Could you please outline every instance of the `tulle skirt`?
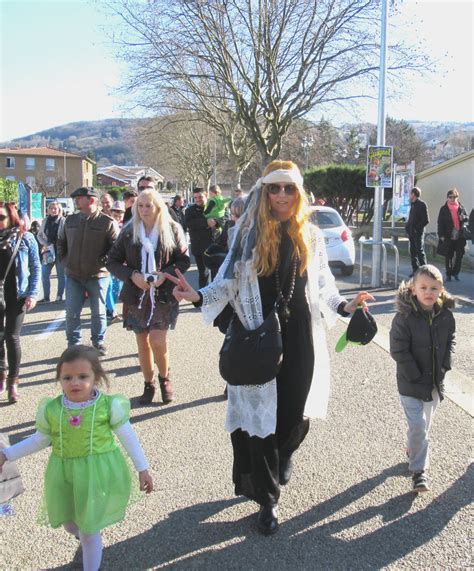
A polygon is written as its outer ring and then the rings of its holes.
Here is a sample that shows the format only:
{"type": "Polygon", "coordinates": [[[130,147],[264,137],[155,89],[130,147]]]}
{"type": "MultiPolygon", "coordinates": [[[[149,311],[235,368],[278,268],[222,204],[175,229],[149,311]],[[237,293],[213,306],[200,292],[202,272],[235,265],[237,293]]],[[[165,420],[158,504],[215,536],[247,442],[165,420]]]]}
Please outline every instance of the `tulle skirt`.
{"type": "Polygon", "coordinates": [[[75,458],[62,458],[52,454],[49,460],[45,475],[43,505],[40,521],[56,528],[67,522],[74,522],[81,532],[89,534],[95,533],[107,526],[122,520],[131,497],[132,487],[132,478],[129,467],[120,449],[116,449],[107,453],[75,458]]]}

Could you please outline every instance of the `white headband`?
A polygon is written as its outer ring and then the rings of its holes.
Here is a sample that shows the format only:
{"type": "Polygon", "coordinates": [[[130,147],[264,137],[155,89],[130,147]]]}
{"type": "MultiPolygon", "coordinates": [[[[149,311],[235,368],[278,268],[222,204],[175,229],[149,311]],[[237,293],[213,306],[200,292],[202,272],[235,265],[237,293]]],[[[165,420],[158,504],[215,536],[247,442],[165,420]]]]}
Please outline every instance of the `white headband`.
{"type": "Polygon", "coordinates": [[[288,170],[284,169],[280,169],[271,172],[261,179],[262,184],[281,183],[293,183],[302,187],[303,185],[303,178],[299,171],[295,169],[288,170]]]}

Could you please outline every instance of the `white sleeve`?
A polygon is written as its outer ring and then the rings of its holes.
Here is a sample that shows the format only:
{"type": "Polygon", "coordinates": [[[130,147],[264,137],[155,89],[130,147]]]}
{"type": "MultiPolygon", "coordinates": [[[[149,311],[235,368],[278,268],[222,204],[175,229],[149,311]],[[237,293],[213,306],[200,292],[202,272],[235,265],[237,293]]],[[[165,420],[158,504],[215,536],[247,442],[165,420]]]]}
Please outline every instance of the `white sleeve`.
{"type": "Polygon", "coordinates": [[[41,450],[45,448],[51,444],[51,437],[38,431],[37,430],[34,434],[14,445],[2,450],[8,460],[13,461],[41,450]]]}
{"type": "Polygon", "coordinates": [[[132,460],[136,470],[139,472],[148,469],[149,465],[137,436],[129,421],[127,422],[114,430],[114,432],[132,460]]]}

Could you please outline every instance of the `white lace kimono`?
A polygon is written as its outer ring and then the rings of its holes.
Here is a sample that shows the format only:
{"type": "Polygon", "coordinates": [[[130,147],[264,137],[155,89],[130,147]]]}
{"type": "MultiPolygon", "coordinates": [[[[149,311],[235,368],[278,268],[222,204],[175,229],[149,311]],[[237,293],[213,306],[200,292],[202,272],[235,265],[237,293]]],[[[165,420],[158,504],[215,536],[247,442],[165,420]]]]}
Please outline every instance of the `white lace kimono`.
{"type": "MultiPolygon", "coordinates": [[[[306,292],[311,314],[312,330],[315,363],[311,387],[307,400],[304,414],[309,417],[326,418],[330,387],[330,366],[322,315],[329,327],[335,323],[337,306],[346,299],[339,295],[334,278],[329,268],[323,235],[319,229],[315,227],[311,229],[312,239],[312,254],[307,271],[308,276],[306,292]]],[[[236,265],[236,279],[227,279],[223,278],[229,259],[229,255],[222,265],[214,281],[208,286],[200,290],[203,297],[202,311],[205,322],[209,325],[228,303],[232,305],[242,323],[250,330],[256,329],[263,321],[262,307],[257,275],[252,260],[236,265]]],[[[226,431],[232,432],[239,428],[245,431],[251,436],[265,437],[276,432],[277,408],[277,393],[276,378],[262,385],[244,386],[228,386],[228,401],[226,423],[226,431]]]]}

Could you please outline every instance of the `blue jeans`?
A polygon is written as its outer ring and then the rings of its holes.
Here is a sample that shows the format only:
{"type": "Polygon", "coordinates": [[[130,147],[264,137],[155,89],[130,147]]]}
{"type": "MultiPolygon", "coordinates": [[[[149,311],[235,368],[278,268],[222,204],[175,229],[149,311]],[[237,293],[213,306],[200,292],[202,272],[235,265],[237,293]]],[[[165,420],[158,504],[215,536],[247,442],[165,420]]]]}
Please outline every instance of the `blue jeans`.
{"type": "Polygon", "coordinates": [[[106,305],[107,311],[111,314],[115,314],[115,307],[117,303],[123,284],[118,278],[111,276],[109,286],[107,291],[106,300],[106,305]]]}
{"type": "Polygon", "coordinates": [[[91,340],[93,345],[98,345],[103,343],[105,336],[107,324],[105,304],[106,294],[109,282],[109,277],[91,279],[83,281],[68,276],[66,282],[66,333],[68,346],[81,343],[81,329],[80,316],[84,304],[86,291],[89,298],[91,313],[91,340]]]}
{"type": "Polygon", "coordinates": [[[64,293],[65,285],[65,275],[63,265],[57,262],[54,262],[50,264],[42,264],[42,282],[44,298],[49,300],[50,296],[50,276],[53,266],[56,266],[56,270],[58,282],[57,296],[62,298],[64,293]]]}

